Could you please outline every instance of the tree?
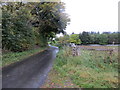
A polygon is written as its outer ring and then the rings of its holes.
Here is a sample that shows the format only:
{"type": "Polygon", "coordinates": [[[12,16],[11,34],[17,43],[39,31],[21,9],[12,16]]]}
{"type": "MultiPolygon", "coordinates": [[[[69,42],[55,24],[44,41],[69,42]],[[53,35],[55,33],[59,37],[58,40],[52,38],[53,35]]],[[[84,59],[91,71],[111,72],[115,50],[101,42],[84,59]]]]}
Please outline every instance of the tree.
{"type": "Polygon", "coordinates": [[[66,45],[71,42],[69,40],[69,35],[63,35],[65,36],[61,36],[57,39],[59,44],[64,45],[66,45]]]}
{"type": "Polygon", "coordinates": [[[79,38],[79,34],[71,34],[70,37],[69,42],[77,44],[81,44],[81,40],[79,38]]]}
{"type": "Polygon", "coordinates": [[[5,3],[2,7],[2,16],[3,14],[2,20],[3,24],[2,22],[2,47],[9,50],[14,51],[21,51],[29,49],[33,46],[34,42],[34,35],[32,27],[28,24],[29,19],[30,21],[31,15],[29,9],[26,8],[26,4],[22,3],[23,2],[19,2],[15,3],[5,3]]]}
{"type": "Polygon", "coordinates": [[[119,44],[120,43],[120,39],[119,36],[120,38],[120,33],[118,32],[114,33],[112,33],[108,35],[108,43],[111,44],[114,42],[115,44],[119,44]]]}
{"type": "Polygon", "coordinates": [[[99,44],[103,45],[108,43],[108,36],[105,34],[101,34],[99,37],[99,44]]]}
{"type": "Polygon", "coordinates": [[[2,22],[2,48],[13,51],[21,51],[31,49],[35,44],[43,46],[46,46],[48,41],[48,40],[52,40],[52,38],[54,38],[56,34],[61,33],[65,33],[65,29],[69,20],[68,15],[63,11],[65,10],[64,5],[63,3],[53,2],[49,2],[33,3],[29,2],[25,3],[19,2],[7,2],[2,4],[2,15],[3,13],[2,22]]]}
{"type": "Polygon", "coordinates": [[[64,4],[59,2],[42,2],[40,3],[33,9],[31,13],[34,15],[35,15],[36,19],[33,24],[35,27],[39,28],[39,32],[41,39],[42,40],[43,40],[45,46],[47,43],[47,42],[50,38],[54,38],[54,37],[56,34],[63,33],[64,35],[65,31],[64,31],[67,25],[67,24],[69,21],[68,15],[64,12],[65,8],[64,9],[64,4]]]}
{"type": "Polygon", "coordinates": [[[90,44],[90,36],[88,32],[83,31],[82,34],[79,34],[79,37],[83,45],[84,44],[90,44]]]}

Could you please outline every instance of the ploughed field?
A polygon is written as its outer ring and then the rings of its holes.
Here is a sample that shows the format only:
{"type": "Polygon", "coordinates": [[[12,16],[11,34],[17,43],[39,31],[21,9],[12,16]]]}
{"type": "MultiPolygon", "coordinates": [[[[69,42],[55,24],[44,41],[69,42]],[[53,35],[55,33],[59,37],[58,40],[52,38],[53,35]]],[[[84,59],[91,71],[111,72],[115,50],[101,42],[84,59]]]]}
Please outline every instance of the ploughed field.
{"type": "Polygon", "coordinates": [[[103,51],[107,50],[111,50],[118,51],[118,49],[120,46],[88,46],[80,45],[82,46],[77,46],[80,47],[82,49],[95,50],[102,50],[100,51],[104,50],[103,51]]]}

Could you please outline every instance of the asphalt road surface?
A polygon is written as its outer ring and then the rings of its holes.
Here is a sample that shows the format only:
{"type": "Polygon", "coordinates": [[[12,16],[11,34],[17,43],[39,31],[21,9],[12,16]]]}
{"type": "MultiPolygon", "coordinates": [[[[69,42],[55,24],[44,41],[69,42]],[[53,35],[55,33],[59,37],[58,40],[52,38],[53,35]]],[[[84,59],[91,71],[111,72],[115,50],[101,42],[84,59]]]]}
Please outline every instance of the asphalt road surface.
{"type": "Polygon", "coordinates": [[[46,78],[48,73],[52,67],[53,62],[56,56],[57,51],[58,53],[58,48],[53,46],[52,46],[50,48],[42,52],[32,56],[26,59],[11,65],[10,65],[7,67],[2,68],[2,88],[37,88],[41,86],[44,82],[46,78]]]}

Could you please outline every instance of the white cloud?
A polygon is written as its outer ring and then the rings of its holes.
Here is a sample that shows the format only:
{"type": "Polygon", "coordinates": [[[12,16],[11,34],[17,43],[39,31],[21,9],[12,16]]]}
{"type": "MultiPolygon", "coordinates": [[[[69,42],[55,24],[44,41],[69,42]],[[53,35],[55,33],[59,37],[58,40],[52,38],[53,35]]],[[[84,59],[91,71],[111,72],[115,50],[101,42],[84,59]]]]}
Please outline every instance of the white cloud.
{"type": "Polygon", "coordinates": [[[76,32],[74,33],[78,33],[84,31],[97,31],[101,32],[106,31],[112,31],[110,32],[117,31],[118,29],[118,1],[120,0],[61,0],[64,1],[66,4],[66,11],[70,16],[71,20],[71,24],[67,26],[66,32],[67,31],[69,33],[76,32]]]}

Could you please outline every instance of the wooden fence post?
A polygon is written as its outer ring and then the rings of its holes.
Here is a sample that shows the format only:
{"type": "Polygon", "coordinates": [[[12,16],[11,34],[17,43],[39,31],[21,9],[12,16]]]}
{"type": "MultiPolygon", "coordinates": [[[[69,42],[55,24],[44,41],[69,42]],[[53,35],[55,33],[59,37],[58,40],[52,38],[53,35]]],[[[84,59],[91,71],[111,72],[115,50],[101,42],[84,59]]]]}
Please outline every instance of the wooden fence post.
{"type": "Polygon", "coordinates": [[[75,46],[76,47],[72,47],[72,55],[75,56],[79,56],[80,55],[79,51],[80,53],[79,47],[75,46]]]}

